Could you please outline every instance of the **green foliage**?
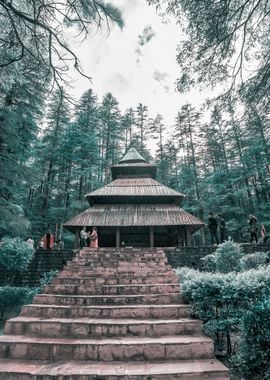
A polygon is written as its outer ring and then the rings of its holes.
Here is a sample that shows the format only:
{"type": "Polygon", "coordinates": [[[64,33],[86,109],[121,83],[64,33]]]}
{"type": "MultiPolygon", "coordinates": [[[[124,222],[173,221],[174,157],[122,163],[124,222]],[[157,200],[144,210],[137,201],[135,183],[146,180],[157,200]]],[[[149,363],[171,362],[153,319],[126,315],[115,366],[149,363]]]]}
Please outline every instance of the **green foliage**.
{"type": "Polygon", "coordinates": [[[241,269],[244,270],[254,269],[262,265],[264,265],[268,262],[269,254],[270,253],[264,252],[254,252],[256,253],[246,255],[243,257],[242,257],[240,261],[241,269]]]}
{"type": "Polygon", "coordinates": [[[181,70],[181,75],[178,81],[178,87],[180,91],[187,91],[196,85],[209,84],[215,85],[219,82],[225,82],[228,86],[228,77],[233,81],[229,85],[241,83],[241,90],[244,95],[255,102],[263,99],[267,105],[267,95],[269,67],[268,63],[269,47],[267,43],[269,34],[268,7],[268,0],[263,0],[256,2],[241,0],[231,0],[228,5],[227,1],[204,0],[199,1],[195,0],[148,0],[149,4],[154,4],[166,14],[171,13],[182,27],[184,36],[179,42],[177,60],[181,70]],[[246,76],[242,75],[244,70],[246,76]]]}
{"type": "Polygon", "coordinates": [[[214,254],[209,254],[200,259],[202,263],[204,271],[214,272],[216,269],[216,255],[214,254]]]}
{"type": "Polygon", "coordinates": [[[0,308],[1,314],[0,314],[2,318],[4,317],[6,313],[11,312],[18,313],[18,312],[20,308],[23,304],[31,303],[32,299],[37,292],[37,288],[20,287],[16,287],[6,286],[4,287],[0,287],[0,308]]]}
{"type": "Polygon", "coordinates": [[[24,211],[20,205],[9,202],[4,199],[0,199],[0,208],[2,211],[0,223],[0,236],[18,237],[18,236],[22,238],[27,236],[29,234],[31,223],[25,215],[24,211]]]}
{"type": "Polygon", "coordinates": [[[51,283],[56,276],[58,275],[59,271],[57,270],[51,270],[51,271],[43,273],[43,274],[40,280],[40,285],[42,288],[46,286],[47,285],[51,284],[51,283]]]}
{"type": "Polygon", "coordinates": [[[222,244],[218,246],[218,247],[214,254],[207,255],[202,260],[205,270],[215,271],[223,273],[228,273],[234,271],[239,272],[241,269],[240,259],[244,256],[243,248],[238,244],[229,239],[222,244]]]}
{"type": "Polygon", "coordinates": [[[241,374],[247,379],[261,380],[265,379],[265,380],[269,379],[270,371],[270,348],[269,344],[270,340],[270,297],[262,302],[255,304],[244,314],[242,324],[242,337],[239,354],[233,359],[234,364],[238,367],[241,374]]]}
{"type": "MultiPolygon", "coordinates": [[[[260,364],[269,360],[269,351],[265,354],[267,338],[269,340],[269,317],[270,279],[270,265],[242,272],[216,273],[200,272],[196,270],[187,268],[183,268],[176,270],[180,277],[182,292],[185,300],[192,304],[194,314],[204,322],[204,330],[215,340],[216,350],[225,350],[228,355],[233,355],[233,361],[240,371],[246,374],[256,372],[255,368],[259,368],[260,364]],[[256,362],[256,349],[252,347],[253,338],[257,349],[257,354],[261,358],[256,362]],[[248,359],[249,354],[252,354],[250,363],[248,359]],[[238,340],[234,338],[238,336],[238,340]]],[[[268,378],[262,376],[268,367],[262,367],[260,371],[261,379],[268,378]]]]}
{"type": "MultiPolygon", "coordinates": [[[[66,74],[71,67],[81,75],[89,79],[83,72],[78,58],[73,50],[69,45],[66,38],[67,28],[69,28],[69,35],[73,35],[78,40],[83,40],[87,37],[90,26],[93,32],[94,24],[97,29],[103,25],[109,29],[111,23],[117,24],[123,28],[123,21],[120,10],[111,4],[102,1],[86,0],[64,0],[59,4],[49,3],[45,0],[39,0],[38,2],[26,1],[0,2],[0,31],[2,36],[1,45],[3,52],[0,56],[0,67],[8,72],[10,68],[19,70],[17,76],[21,75],[18,66],[27,66],[27,59],[31,58],[32,65],[39,69],[41,78],[43,82],[48,82],[51,78],[53,81],[53,85],[58,86],[63,83],[67,84],[70,81],[66,74]]],[[[32,68],[27,68],[30,73],[32,68]]]]}
{"type": "Polygon", "coordinates": [[[27,267],[33,256],[34,252],[33,248],[26,242],[20,238],[17,237],[15,238],[4,237],[1,241],[0,248],[0,263],[1,267],[10,272],[21,272],[28,268],[27,267]]]}

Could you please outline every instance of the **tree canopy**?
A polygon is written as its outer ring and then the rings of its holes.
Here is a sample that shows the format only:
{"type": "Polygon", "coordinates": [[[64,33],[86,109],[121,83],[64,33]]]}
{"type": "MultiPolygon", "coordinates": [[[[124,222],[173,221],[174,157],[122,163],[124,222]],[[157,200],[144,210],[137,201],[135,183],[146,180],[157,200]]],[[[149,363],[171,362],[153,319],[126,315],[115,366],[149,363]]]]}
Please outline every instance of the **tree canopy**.
{"type": "Polygon", "coordinates": [[[89,1],[79,0],[61,0],[56,2],[52,2],[47,0],[27,0],[29,1],[17,0],[12,1],[6,0],[0,0],[0,45],[1,49],[0,58],[0,64],[2,80],[9,75],[11,70],[23,73],[28,70],[27,62],[31,61],[33,66],[38,67],[40,76],[45,84],[51,79],[60,89],[63,83],[67,84],[67,73],[71,66],[81,75],[88,77],[83,71],[80,65],[79,59],[73,49],[68,45],[68,39],[71,35],[75,35],[82,40],[86,38],[90,30],[94,28],[99,28],[104,25],[109,29],[111,22],[116,22],[119,26],[123,26],[123,22],[121,14],[117,8],[108,3],[105,4],[102,0],[98,1],[94,0],[89,1]]]}
{"type": "Polygon", "coordinates": [[[269,0],[203,0],[199,1],[193,0],[148,0],[148,3],[156,5],[157,9],[161,12],[173,14],[184,33],[178,47],[177,60],[181,69],[181,75],[177,83],[179,91],[189,90],[196,84],[210,84],[214,86],[219,82],[228,82],[230,88],[239,86],[242,93],[248,100],[258,103],[263,101],[267,106],[270,83],[269,79],[270,69],[270,47],[269,40],[270,24],[269,19],[270,9],[269,0]]]}

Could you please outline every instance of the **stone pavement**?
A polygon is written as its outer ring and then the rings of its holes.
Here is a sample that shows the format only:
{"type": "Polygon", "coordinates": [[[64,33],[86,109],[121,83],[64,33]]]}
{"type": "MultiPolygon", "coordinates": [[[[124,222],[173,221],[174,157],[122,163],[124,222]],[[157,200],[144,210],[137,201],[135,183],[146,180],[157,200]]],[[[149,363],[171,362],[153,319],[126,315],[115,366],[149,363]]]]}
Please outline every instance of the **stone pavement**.
{"type": "Polygon", "coordinates": [[[33,304],[24,306],[19,316],[6,322],[4,335],[0,337],[0,380],[82,380],[99,379],[116,380],[137,379],[148,380],[161,379],[204,380],[208,379],[229,380],[229,371],[214,356],[212,340],[201,334],[201,321],[190,318],[190,307],[183,303],[179,286],[179,279],[168,263],[164,251],[159,249],[93,249],[85,248],[67,265],[50,286],[45,287],[42,294],[37,295],[34,299],[33,304]]]}

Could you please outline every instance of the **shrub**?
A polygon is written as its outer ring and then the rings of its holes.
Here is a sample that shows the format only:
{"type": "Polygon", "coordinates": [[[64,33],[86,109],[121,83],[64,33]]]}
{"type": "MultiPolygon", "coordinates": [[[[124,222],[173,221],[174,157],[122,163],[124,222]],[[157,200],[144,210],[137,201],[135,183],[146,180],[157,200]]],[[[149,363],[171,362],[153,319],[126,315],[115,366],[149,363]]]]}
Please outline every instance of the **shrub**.
{"type": "Polygon", "coordinates": [[[42,288],[46,286],[47,285],[49,285],[58,274],[60,272],[57,270],[51,270],[51,271],[43,273],[43,274],[40,280],[40,285],[42,288]]]}
{"type": "Polygon", "coordinates": [[[234,361],[238,368],[240,373],[247,379],[256,379],[258,380],[269,379],[270,371],[270,317],[269,319],[270,311],[270,299],[254,305],[244,314],[242,324],[242,340],[239,354],[234,361]]]}
{"type": "Polygon", "coordinates": [[[14,238],[5,237],[1,240],[0,249],[0,266],[10,272],[21,272],[26,269],[34,254],[34,249],[25,241],[18,237],[14,238]]]}
{"type": "Polygon", "coordinates": [[[220,347],[226,343],[226,354],[232,354],[232,332],[239,332],[242,319],[245,314],[255,303],[262,302],[270,296],[270,266],[260,268],[238,273],[233,272],[225,274],[221,273],[216,273],[200,272],[197,270],[184,268],[176,270],[180,277],[182,292],[185,299],[192,304],[194,313],[203,320],[205,332],[211,335],[215,340],[216,345],[220,347]]]}
{"type": "Polygon", "coordinates": [[[242,257],[240,261],[240,265],[242,270],[248,270],[253,268],[257,268],[262,265],[264,265],[267,263],[268,259],[268,253],[262,252],[254,252],[256,253],[245,255],[247,256],[242,257]]]}
{"type": "Polygon", "coordinates": [[[216,268],[216,255],[214,254],[209,254],[202,258],[201,259],[202,265],[204,270],[210,272],[215,272],[216,268]]]}
{"type": "Polygon", "coordinates": [[[214,254],[209,255],[205,256],[202,260],[204,269],[210,271],[215,271],[223,273],[228,273],[234,271],[239,272],[241,269],[240,261],[244,254],[242,247],[238,244],[229,239],[220,245],[218,247],[214,254]]]}
{"type": "Polygon", "coordinates": [[[7,313],[12,311],[12,312],[17,314],[19,312],[20,308],[23,304],[31,303],[33,297],[37,292],[37,288],[20,287],[16,287],[6,286],[4,287],[0,287],[0,309],[1,313],[0,315],[3,319],[7,313]]]}

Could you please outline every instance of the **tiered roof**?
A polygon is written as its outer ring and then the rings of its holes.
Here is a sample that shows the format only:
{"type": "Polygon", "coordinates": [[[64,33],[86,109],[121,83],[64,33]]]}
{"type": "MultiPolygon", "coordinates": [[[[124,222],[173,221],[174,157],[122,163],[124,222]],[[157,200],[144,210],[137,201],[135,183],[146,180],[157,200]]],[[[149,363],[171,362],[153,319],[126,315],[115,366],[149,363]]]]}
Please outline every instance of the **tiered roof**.
{"type": "Polygon", "coordinates": [[[191,231],[195,231],[205,224],[200,220],[179,207],[184,195],[162,184],[155,180],[156,172],[156,166],[147,163],[141,155],[137,152],[135,148],[131,148],[125,155],[118,164],[111,167],[113,179],[111,183],[86,195],[86,197],[91,207],[68,221],[64,226],[73,231],[76,227],[89,226],[149,226],[182,225],[189,226],[191,231]]]}

